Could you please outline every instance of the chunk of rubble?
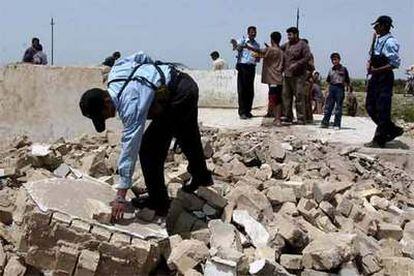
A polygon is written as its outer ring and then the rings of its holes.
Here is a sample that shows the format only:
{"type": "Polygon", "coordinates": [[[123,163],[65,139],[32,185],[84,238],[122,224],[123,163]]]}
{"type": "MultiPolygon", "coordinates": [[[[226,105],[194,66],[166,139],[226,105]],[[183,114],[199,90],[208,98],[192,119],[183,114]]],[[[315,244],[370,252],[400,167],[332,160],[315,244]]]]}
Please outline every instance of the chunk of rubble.
{"type": "Polygon", "coordinates": [[[270,237],[270,236],[265,227],[250,216],[248,212],[244,210],[235,210],[233,213],[233,221],[239,225],[243,226],[246,232],[253,244],[256,248],[267,247],[270,237]]]}
{"type": "Polygon", "coordinates": [[[236,276],[237,272],[236,268],[225,264],[219,263],[213,260],[210,260],[206,262],[204,270],[204,276],[236,276]]]}
{"type": "Polygon", "coordinates": [[[293,274],[291,274],[285,270],[282,266],[277,263],[276,262],[272,263],[267,260],[262,259],[254,262],[250,264],[249,271],[250,274],[253,275],[268,276],[268,275],[289,276],[293,276],[293,274]]]}
{"type": "Polygon", "coordinates": [[[203,242],[196,240],[184,240],[179,243],[173,248],[169,257],[167,263],[170,269],[175,270],[183,274],[188,270],[194,268],[200,263],[205,261],[209,254],[209,250],[203,242]]]}
{"type": "Polygon", "coordinates": [[[97,221],[104,224],[110,224],[112,215],[112,210],[110,206],[101,201],[94,199],[90,199],[90,198],[86,200],[86,204],[87,208],[86,209],[89,213],[89,218],[97,221]]]}
{"type": "Polygon", "coordinates": [[[355,250],[354,243],[355,235],[347,234],[336,234],[330,233],[311,242],[307,246],[302,252],[303,256],[303,264],[305,268],[325,271],[329,271],[336,268],[340,267],[342,264],[352,260],[355,256],[355,250]]]}
{"type": "Polygon", "coordinates": [[[280,257],[280,264],[285,268],[289,270],[295,270],[295,271],[303,269],[302,258],[303,258],[302,255],[288,254],[282,254],[280,257]]]}
{"type": "Polygon", "coordinates": [[[275,187],[270,187],[267,191],[266,195],[270,202],[273,206],[285,203],[286,202],[292,202],[296,203],[296,197],[293,189],[289,188],[283,188],[279,186],[273,186],[275,187]]]}
{"type": "Polygon", "coordinates": [[[313,192],[315,200],[318,202],[325,201],[323,200],[329,201],[333,198],[335,194],[343,191],[349,188],[353,185],[352,182],[328,182],[323,181],[316,183],[313,187],[313,192]]]}
{"type": "Polygon", "coordinates": [[[3,276],[24,276],[27,269],[26,268],[19,260],[20,259],[16,256],[14,256],[10,258],[4,270],[3,276]]]}
{"type": "Polygon", "coordinates": [[[269,201],[265,195],[259,191],[248,186],[243,185],[237,187],[226,196],[229,202],[229,208],[233,209],[246,210],[253,219],[260,221],[269,221],[273,219],[273,210],[271,205],[269,201]]]}
{"type": "Polygon", "coordinates": [[[235,227],[231,223],[226,223],[216,219],[217,220],[212,220],[208,223],[208,227],[210,231],[211,236],[210,237],[210,247],[219,249],[222,248],[232,248],[241,251],[241,243],[240,238],[235,227]]]}

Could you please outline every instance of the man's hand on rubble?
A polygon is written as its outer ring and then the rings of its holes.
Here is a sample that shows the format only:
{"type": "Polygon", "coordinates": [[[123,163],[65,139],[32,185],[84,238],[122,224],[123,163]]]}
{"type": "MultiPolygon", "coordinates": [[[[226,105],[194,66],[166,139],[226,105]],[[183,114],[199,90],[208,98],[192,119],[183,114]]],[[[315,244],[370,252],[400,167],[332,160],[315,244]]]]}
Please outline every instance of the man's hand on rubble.
{"type": "Polygon", "coordinates": [[[113,202],[111,203],[112,207],[112,221],[114,222],[118,221],[123,218],[124,213],[126,209],[126,206],[127,202],[125,199],[127,191],[126,189],[121,189],[119,190],[118,190],[117,194],[113,202]]]}

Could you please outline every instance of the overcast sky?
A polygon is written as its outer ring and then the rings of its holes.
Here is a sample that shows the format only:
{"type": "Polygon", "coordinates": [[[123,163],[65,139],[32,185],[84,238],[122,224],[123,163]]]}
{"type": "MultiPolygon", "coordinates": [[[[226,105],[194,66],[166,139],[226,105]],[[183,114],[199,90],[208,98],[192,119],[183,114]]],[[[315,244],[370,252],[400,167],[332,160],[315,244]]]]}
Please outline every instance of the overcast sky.
{"type": "MultiPolygon", "coordinates": [[[[0,0],[0,65],[21,60],[23,52],[30,44],[31,37],[38,36],[47,54],[50,55],[50,16],[55,17],[55,64],[60,65],[93,65],[99,63],[116,49],[127,55],[137,50],[142,50],[161,60],[181,62],[192,68],[205,69],[210,68],[209,52],[217,49],[233,68],[235,59],[229,43],[231,37],[239,38],[245,34],[247,25],[256,25],[258,29],[258,41],[263,45],[272,31],[281,31],[286,41],[285,29],[295,24],[296,7],[301,7],[300,29],[302,37],[308,38],[316,60],[317,68],[325,75],[330,65],[329,54],[333,51],[339,51],[352,76],[364,77],[364,65],[370,43],[372,30],[370,23],[374,21],[378,15],[387,14],[393,17],[396,28],[392,31],[400,42],[403,67],[414,64],[414,0],[284,0],[163,0],[72,0],[68,1],[54,0],[42,0],[35,3],[21,0],[0,0]]],[[[397,75],[402,76],[402,69],[397,75]]]]}

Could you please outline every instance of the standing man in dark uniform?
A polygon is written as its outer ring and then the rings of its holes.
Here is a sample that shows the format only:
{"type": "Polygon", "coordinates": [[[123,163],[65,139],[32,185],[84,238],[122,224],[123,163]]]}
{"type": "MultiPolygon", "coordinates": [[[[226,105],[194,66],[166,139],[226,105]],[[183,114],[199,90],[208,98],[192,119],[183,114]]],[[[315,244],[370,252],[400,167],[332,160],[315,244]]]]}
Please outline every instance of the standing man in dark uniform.
{"type": "Polygon", "coordinates": [[[368,82],[366,101],[366,108],[368,113],[371,118],[377,125],[376,131],[373,140],[364,146],[384,148],[386,143],[391,141],[397,137],[403,135],[403,129],[397,126],[392,122],[391,117],[392,96],[393,92],[394,76],[393,70],[399,67],[401,63],[399,55],[399,44],[390,32],[390,30],[393,26],[391,17],[383,15],[379,17],[373,24],[376,36],[371,49],[371,57],[367,65],[368,73],[371,77],[368,82]]]}
{"type": "Polygon", "coordinates": [[[255,26],[250,26],[247,30],[248,34],[248,38],[243,38],[237,41],[234,39],[230,40],[233,46],[233,50],[238,52],[237,56],[237,60],[236,69],[238,72],[237,82],[238,98],[238,103],[239,107],[238,112],[241,119],[249,119],[253,117],[251,112],[253,103],[254,95],[254,84],[256,64],[260,59],[255,56],[254,51],[260,51],[260,47],[259,43],[255,40],[257,31],[255,26]]]}

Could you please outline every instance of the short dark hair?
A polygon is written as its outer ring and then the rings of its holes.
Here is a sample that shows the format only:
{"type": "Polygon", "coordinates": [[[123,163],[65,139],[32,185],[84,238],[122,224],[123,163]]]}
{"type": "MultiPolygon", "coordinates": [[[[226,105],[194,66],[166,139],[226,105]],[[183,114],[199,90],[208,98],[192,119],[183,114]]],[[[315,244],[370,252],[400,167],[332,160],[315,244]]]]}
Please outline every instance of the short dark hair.
{"type": "Polygon", "coordinates": [[[117,52],[114,52],[112,56],[116,58],[120,58],[121,57],[121,53],[119,51],[115,51],[117,52]]]}
{"type": "Polygon", "coordinates": [[[272,32],[270,36],[271,40],[278,44],[280,43],[281,39],[281,33],[276,31],[274,32],[272,32]]]}
{"type": "Polygon", "coordinates": [[[308,39],[303,38],[302,40],[307,44],[309,44],[309,43],[308,39]]]}
{"type": "Polygon", "coordinates": [[[257,30],[256,26],[250,26],[247,28],[247,32],[249,32],[251,30],[257,30]]]}
{"type": "Polygon", "coordinates": [[[210,53],[211,58],[215,59],[219,58],[220,55],[219,55],[218,51],[214,51],[210,53]]]}
{"type": "Polygon", "coordinates": [[[295,27],[291,27],[287,29],[286,32],[287,33],[299,34],[299,29],[295,27]]]}
{"type": "Polygon", "coordinates": [[[33,37],[31,41],[32,41],[32,44],[36,43],[35,42],[35,41],[40,42],[40,39],[36,37],[33,37]]]}
{"type": "Polygon", "coordinates": [[[330,55],[330,59],[335,59],[333,58],[341,59],[341,57],[339,53],[335,52],[330,55]]]}

